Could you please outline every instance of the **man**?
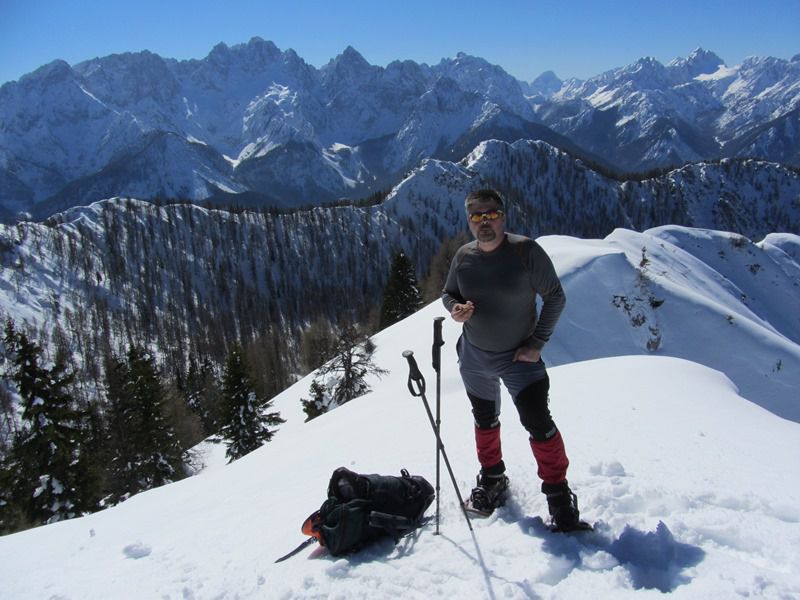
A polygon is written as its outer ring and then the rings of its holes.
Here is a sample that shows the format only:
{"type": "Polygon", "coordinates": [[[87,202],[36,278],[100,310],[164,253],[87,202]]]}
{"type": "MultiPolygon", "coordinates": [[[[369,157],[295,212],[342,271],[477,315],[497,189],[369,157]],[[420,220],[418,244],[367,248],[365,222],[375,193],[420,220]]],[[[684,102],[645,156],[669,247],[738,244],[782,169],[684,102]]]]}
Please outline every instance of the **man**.
{"type": "Polygon", "coordinates": [[[568,461],[561,435],[551,416],[548,405],[549,379],[540,353],[552,333],[565,304],[565,294],[549,257],[535,241],[526,237],[505,232],[505,202],[497,190],[483,189],[468,194],[465,205],[469,228],[475,239],[459,248],[452,261],[441,299],[454,320],[464,325],[457,347],[461,375],[474,415],[476,448],[481,470],[467,504],[476,511],[488,514],[503,503],[508,484],[501,450],[500,429],[500,379],[511,394],[523,425],[527,431],[553,524],[559,530],[574,530],[580,523],[576,496],[569,488],[566,477],[568,461]],[[543,299],[541,314],[537,316],[536,295],[543,299]]]}

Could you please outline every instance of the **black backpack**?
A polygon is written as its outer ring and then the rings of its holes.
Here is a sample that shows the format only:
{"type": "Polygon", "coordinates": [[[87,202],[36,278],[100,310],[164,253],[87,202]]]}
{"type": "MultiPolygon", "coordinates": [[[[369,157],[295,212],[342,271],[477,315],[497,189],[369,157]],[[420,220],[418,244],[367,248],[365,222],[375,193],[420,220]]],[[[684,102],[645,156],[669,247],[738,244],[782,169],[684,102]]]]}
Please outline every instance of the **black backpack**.
{"type": "Polygon", "coordinates": [[[338,556],[356,551],[378,538],[390,536],[396,541],[423,524],[425,512],[435,497],[434,489],[426,479],[420,476],[411,476],[404,468],[399,476],[365,475],[356,473],[344,467],[340,467],[333,472],[328,487],[328,500],[302,524],[302,532],[312,537],[297,550],[316,540],[332,554],[338,556]]]}

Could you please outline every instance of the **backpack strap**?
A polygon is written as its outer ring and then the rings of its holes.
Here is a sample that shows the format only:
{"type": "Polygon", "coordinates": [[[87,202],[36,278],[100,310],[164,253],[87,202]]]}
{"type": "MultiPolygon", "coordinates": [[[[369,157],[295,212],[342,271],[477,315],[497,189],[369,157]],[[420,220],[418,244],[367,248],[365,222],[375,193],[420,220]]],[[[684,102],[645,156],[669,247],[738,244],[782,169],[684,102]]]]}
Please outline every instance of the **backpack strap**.
{"type": "Polygon", "coordinates": [[[405,535],[409,531],[413,529],[418,525],[417,520],[408,517],[375,511],[369,512],[369,525],[372,527],[383,529],[397,541],[405,535]]]}
{"type": "MultiPolygon", "coordinates": [[[[369,512],[369,525],[372,527],[381,528],[394,538],[396,544],[404,535],[423,524],[423,517],[424,513],[434,496],[431,490],[430,500],[426,502],[421,508],[420,513],[415,517],[404,516],[385,512],[373,511],[369,512]]],[[[404,467],[401,471],[401,476],[403,479],[418,483],[416,478],[412,477],[404,467]]],[[[421,489],[418,493],[422,493],[421,489]]]]}

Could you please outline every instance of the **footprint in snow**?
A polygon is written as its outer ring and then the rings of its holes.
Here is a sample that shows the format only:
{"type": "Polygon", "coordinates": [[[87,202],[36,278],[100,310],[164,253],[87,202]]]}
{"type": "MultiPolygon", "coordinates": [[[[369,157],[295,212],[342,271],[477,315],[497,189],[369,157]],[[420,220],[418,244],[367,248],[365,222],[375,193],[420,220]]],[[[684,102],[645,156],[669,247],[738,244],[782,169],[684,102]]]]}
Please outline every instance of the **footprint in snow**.
{"type": "Polygon", "coordinates": [[[146,557],[152,552],[151,548],[147,545],[139,541],[135,542],[137,543],[127,545],[123,549],[123,553],[127,558],[138,559],[146,557]]]}

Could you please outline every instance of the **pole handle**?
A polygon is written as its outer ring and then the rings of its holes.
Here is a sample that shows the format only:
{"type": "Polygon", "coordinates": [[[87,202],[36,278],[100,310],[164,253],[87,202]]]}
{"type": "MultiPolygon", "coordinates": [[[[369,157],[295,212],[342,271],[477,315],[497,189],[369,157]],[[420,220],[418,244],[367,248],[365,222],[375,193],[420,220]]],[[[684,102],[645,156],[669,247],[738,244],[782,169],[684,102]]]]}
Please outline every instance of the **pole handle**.
{"type": "Polygon", "coordinates": [[[406,350],[401,355],[408,360],[409,368],[408,389],[413,396],[419,396],[425,393],[425,381],[411,350],[406,350]]]}
{"type": "Polygon", "coordinates": [[[433,328],[432,367],[438,373],[440,372],[441,364],[441,348],[444,344],[442,333],[442,325],[445,318],[440,316],[434,319],[433,328]]]}

